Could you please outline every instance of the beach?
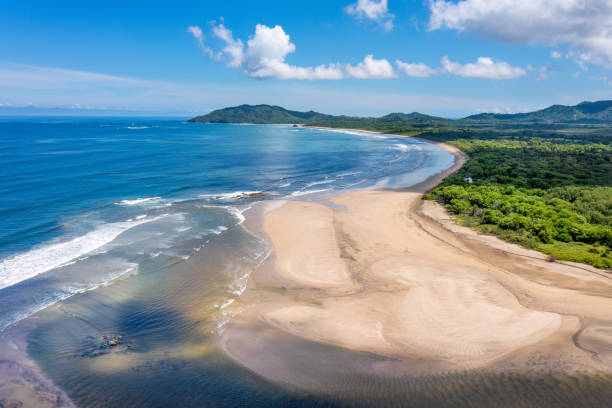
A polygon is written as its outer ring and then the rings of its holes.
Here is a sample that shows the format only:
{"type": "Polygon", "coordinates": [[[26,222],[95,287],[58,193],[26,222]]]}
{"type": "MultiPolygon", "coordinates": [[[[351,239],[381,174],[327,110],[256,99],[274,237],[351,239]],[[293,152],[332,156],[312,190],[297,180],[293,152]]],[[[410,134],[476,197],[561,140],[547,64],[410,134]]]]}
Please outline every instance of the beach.
{"type": "MultiPolygon", "coordinates": [[[[260,282],[269,268],[264,261],[272,248],[265,234],[263,218],[256,213],[294,201],[325,202],[331,206],[318,206],[320,223],[310,224],[309,214],[292,240],[299,240],[303,230],[314,237],[327,233],[327,241],[314,240],[297,254],[300,264],[318,258],[320,263],[305,271],[289,262],[284,270],[288,285],[297,280],[307,280],[309,285],[347,294],[359,289],[344,261],[331,251],[327,257],[320,257],[336,240],[326,221],[333,205],[325,200],[342,192],[377,186],[411,186],[450,166],[454,158],[444,150],[425,142],[359,132],[338,132],[282,126],[223,124],[192,124],[177,120],[69,118],[48,123],[35,119],[0,123],[0,133],[24,135],[20,139],[3,138],[12,161],[4,166],[13,176],[2,179],[3,188],[13,194],[3,219],[8,227],[0,231],[0,359],[4,367],[0,382],[0,405],[49,406],[235,406],[248,400],[250,406],[279,406],[298,397],[293,390],[258,375],[227,355],[219,343],[234,317],[251,308],[241,298],[254,268],[260,282]],[[319,269],[330,264],[335,274],[320,278],[319,269]],[[27,179],[22,183],[14,182],[19,173],[27,179]]],[[[318,405],[318,396],[302,398],[305,406],[318,405]]],[[[271,269],[269,278],[276,283],[277,276],[271,269]]]]}
{"type": "MultiPolygon", "coordinates": [[[[146,148],[157,158],[167,157],[166,134],[177,126],[185,132],[173,165],[151,170],[165,189],[150,189],[137,175],[111,195],[101,189],[102,209],[67,224],[78,226],[65,240],[45,242],[6,266],[24,281],[4,289],[0,298],[8,326],[0,337],[0,359],[4,367],[0,382],[0,403],[30,406],[254,406],[259,407],[312,406],[489,407],[492,400],[503,406],[605,406],[612,398],[612,304],[609,273],[581,264],[548,261],[546,256],[458,226],[438,203],[422,200],[422,196],[463,165],[468,157],[453,147],[421,139],[357,131],[265,126],[219,125],[193,129],[186,124],[144,122],[150,126],[109,131],[109,127],[86,123],[78,125],[119,139],[140,131],[150,136],[138,140],[140,149],[125,149],[127,157],[146,148]],[[39,255],[67,247],[60,255],[72,253],[72,245],[91,238],[113,239],[70,263],[32,277],[22,276],[21,266],[34,260],[57,261],[39,255]],[[201,157],[209,157],[214,174],[193,168],[203,164],[201,157]],[[38,302],[42,292],[51,294],[49,305],[38,310],[38,302]],[[248,161],[240,148],[247,142],[255,145],[248,161]],[[225,186],[198,187],[193,182],[225,182],[225,186]],[[176,197],[167,192],[178,188],[191,190],[176,197]],[[218,164],[211,147],[227,159],[218,164]],[[144,188],[128,195],[123,189],[144,188]],[[264,179],[244,175],[266,175],[264,179]]],[[[65,207],[42,201],[39,206],[61,215],[65,207]]],[[[122,161],[103,163],[110,170],[122,161]]]]}
{"type": "Polygon", "coordinates": [[[490,372],[547,373],[612,372],[612,279],[605,271],[579,264],[548,262],[546,256],[473,231],[455,224],[439,204],[422,200],[422,195],[463,165],[467,157],[452,146],[439,144],[456,157],[452,167],[409,189],[397,190],[369,189],[345,193],[321,203],[292,201],[265,214],[263,229],[273,247],[274,255],[250,277],[248,287],[239,300],[242,312],[223,333],[222,346],[232,357],[268,379],[286,382],[311,391],[329,386],[330,364],[337,375],[359,372],[378,375],[420,376],[486,370],[490,372]],[[324,351],[328,346],[341,351],[334,356],[324,351]],[[303,341],[321,346],[305,349],[303,341]],[[300,363],[302,370],[291,370],[300,363]]]}

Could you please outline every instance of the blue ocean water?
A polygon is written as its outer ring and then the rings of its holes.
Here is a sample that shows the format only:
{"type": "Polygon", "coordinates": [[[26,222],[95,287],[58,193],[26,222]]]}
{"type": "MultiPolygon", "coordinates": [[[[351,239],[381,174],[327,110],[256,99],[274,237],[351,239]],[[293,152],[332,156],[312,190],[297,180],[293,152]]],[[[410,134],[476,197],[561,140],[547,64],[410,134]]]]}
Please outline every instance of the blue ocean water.
{"type": "MultiPolygon", "coordinates": [[[[221,239],[244,220],[243,212],[259,200],[298,199],[363,187],[403,187],[422,181],[432,174],[451,165],[453,157],[437,146],[410,139],[381,136],[357,132],[343,132],[270,125],[192,124],[178,119],[94,118],[2,118],[0,125],[0,328],[4,328],[38,311],[71,297],[150,270],[182,262],[211,243],[211,239],[221,239]]],[[[254,259],[264,256],[265,249],[251,250],[254,259]]]]}

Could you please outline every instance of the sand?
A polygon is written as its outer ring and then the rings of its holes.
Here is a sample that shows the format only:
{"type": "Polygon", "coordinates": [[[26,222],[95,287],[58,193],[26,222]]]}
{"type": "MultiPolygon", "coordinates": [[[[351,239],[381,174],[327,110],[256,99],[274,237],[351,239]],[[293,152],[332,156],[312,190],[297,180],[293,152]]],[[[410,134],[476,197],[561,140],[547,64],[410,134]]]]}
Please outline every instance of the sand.
{"type": "Polygon", "coordinates": [[[485,368],[493,370],[524,369],[573,371],[590,370],[612,372],[612,279],[606,272],[580,264],[546,262],[546,256],[455,225],[439,204],[422,201],[422,194],[437,185],[442,178],[460,168],[467,158],[453,147],[441,145],[456,157],[454,167],[407,191],[367,190],[348,193],[332,199],[333,207],[311,202],[289,202],[265,215],[264,230],[275,252],[268,265],[255,272],[241,301],[244,311],[225,332],[222,343],[227,352],[242,363],[267,377],[275,378],[278,362],[270,363],[269,359],[295,358],[280,353],[258,357],[257,349],[271,349],[270,343],[291,337],[337,348],[382,357],[377,363],[368,362],[370,369],[385,371],[391,367],[416,374],[437,373],[485,368]],[[250,336],[249,355],[244,351],[247,347],[239,337],[250,336]]]}

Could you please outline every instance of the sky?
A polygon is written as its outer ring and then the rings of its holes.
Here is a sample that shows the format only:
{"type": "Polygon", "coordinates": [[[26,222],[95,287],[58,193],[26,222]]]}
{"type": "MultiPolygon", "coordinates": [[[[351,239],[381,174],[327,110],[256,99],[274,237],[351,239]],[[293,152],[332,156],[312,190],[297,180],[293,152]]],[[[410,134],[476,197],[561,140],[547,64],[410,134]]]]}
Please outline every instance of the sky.
{"type": "Polygon", "coordinates": [[[587,100],[612,99],[612,0],[354,0],[264,1],[211,0],[166,2],[110,0],[106,2],[2,0],[0,14],[0,114],[22,113],[137,114],[191,116],[227,106],[266,103],[293,109],[376,117],[391,112],[418,112],[449,117],[458,117],[481,112],[513,113],[535,110],[557,103],[571,105],[587,100]]]}

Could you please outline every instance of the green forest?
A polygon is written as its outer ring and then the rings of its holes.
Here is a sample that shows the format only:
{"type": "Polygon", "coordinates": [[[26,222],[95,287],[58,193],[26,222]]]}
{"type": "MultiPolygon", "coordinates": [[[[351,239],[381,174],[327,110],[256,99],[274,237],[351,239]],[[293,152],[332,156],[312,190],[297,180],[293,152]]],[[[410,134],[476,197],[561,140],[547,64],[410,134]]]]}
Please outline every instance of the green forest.
{"type": "Polygon", "coordinates": [[[501,238],[551,255],[550,260],[559,259],[585,263],[604,269],[612,269],[612,139],[607,129],[585,128],[550,131],[537,129],[461,131],[430,131],[421,136],[454,145],[469,155],[470,159],[458,173],[448,178],[424,198],[438,200],[446,205],[462,224],[470,226],[484,233],[497,235],[501,238]],[[464,181],[469,177],[472,183],[464,181]]]}

